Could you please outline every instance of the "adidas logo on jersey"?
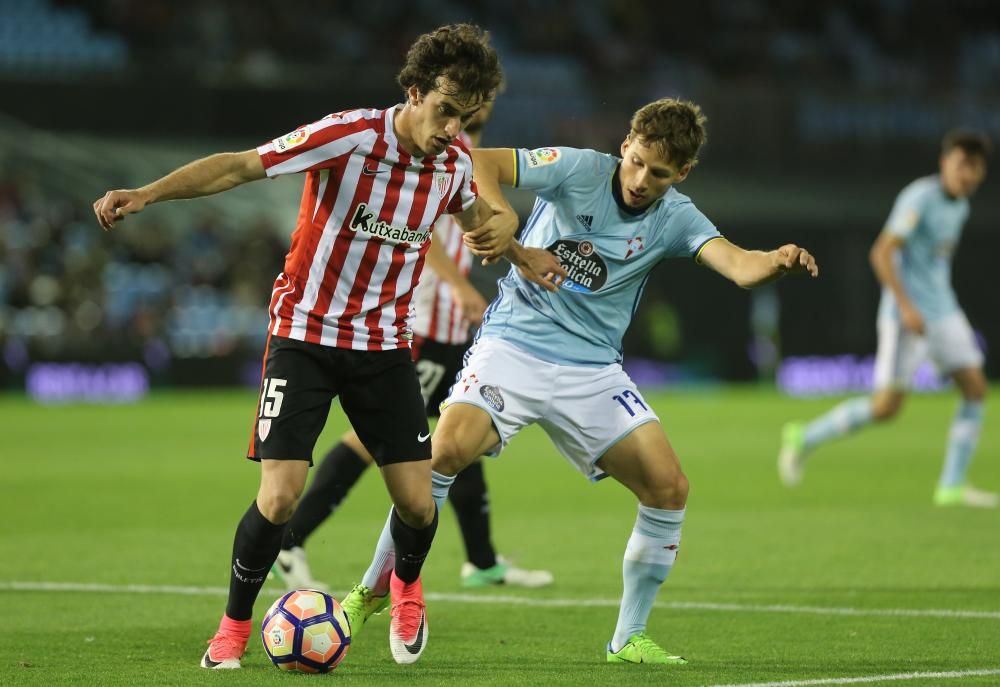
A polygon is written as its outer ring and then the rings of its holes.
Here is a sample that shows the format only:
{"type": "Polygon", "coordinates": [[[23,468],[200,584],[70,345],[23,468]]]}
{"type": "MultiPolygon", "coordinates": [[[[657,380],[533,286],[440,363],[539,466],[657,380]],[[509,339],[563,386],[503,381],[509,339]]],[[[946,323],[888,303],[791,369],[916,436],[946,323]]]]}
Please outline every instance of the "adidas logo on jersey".
{"type": "Polygon", "coordinates": [[[589,231],[592,229],[593,215],[586,215],[580,214],[576,215],[576,219],[582,224],[583,224],[587,231],[589,231]]]}
{"type": "Polygon", "coordinates": [[[375,214],[368,211],[367,204],[362,202],[357,206],[350,225],[352,231],[365,233],[372,237],[377,238],[391,244],[408,244],[421,245],[430,238],[430,231],[415,231],[404,227],[400,228],[380,220],[374,221],[375,214]]]}

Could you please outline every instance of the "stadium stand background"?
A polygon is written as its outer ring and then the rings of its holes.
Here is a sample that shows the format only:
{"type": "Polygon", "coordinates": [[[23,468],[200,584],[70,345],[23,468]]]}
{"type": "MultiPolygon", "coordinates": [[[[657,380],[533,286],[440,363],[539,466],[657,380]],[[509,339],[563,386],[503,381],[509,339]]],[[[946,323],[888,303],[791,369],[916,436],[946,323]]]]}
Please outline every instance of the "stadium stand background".
{"type": "MultiPolygon", "coordinates": [[[[981,127],[1000,140],[1000,8],[994,2],[966,0],[659,2],[643,0],[515,0],[507,3],[284,0],[280,2],[129,0],[0,0],[0,388],[22,388],[39,362],[139,363],[155,384],[252,382],[263,342],[267,297],[287,246],[302,182],[298,178],[264,182],[215,198],[151,209],[108,236],[97,229],[89,204],[107,188],[141,184],[194,157],[225,149],[245,149],[331,112],[354,106],[386,106],[400,99],[393,77],[413,36],[446,21],[474,21],[492,30],[508,81],[485,136],[484,145],[534,146],[560,144],[616,151],[633,109],[654,98],[672,94],[698,101],[709,116],[709,142],[698,170],[681,186],[732,241],[756,248],[793,240],[808,246],[821,260],[824,275],[817,281],[790,280],[756,293],[743,292],[692,264],[674,260],[655,271],[624,348],[627,358],[655,361],[651,371],[668,379],[770,379],[782,356],[868,354],[874,349],[878,289],[867,265],[867,251],[902,185],[935,169],[939,136],[955,124],[981,127]]],[[[991,263],[1000,250],[1000,195],[996,170],[978,193],[955,265],[957,291],[985,343],[1000,341],[991,263]]],[[[481,270],[475,277],[487,292],[496,273],[481,270]]],[[[991,353],[986,369],[996,379],[1000,363],[991,353]]],[[[526,212],[531,198],[513,194],[518,209],[526,212]]]]}

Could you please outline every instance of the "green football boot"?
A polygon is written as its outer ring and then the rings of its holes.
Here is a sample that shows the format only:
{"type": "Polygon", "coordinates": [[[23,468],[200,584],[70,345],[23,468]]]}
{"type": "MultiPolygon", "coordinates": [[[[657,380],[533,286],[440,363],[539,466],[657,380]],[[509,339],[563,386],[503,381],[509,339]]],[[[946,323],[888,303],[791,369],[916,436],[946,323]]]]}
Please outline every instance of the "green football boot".
{"type": "Polygon", "coordinates": [[[1000,497],[997,493],[985,491],[968,485],[960,485],[952,487],[937,487],[934,496],[934,504],[938,506],[964,506],[976,508],[997,508],[1000,504],[1000,497]]]}
{"type": "Polygon", "coordinates": [[[554,580],[552,573],[546,570],[530,570],[519,568],[501,556],[497,556],[495,565],[491,568],[481,569],[468,562],[464,563],[461,569],[461,583],[464,588],[480,588],[501,585],[531,588],[537,588],[550,585],[554,580]]]}
{"type": "Polygon", "coordinates": [[[626,644],[617,652],[612,651],[610,641],[607,646],[607,663],[659,664],[680,665],[689,663],[685,658],[668,654],[664,649],[657,644],[643,631],[631,636],[626,644]]]}
{"type": "Polygon", "coordinates": [[[778,458],[778,471],[780,480],[785,487],[794,487],[800,484],[804,476],[805,462],[804,429],[800,423],[790,422],[783,426],[782,433],[781,447],[778,458]]]}
{"type": "Polygon", "coordinates": [[[371,616],[380,613],[390,605],[390,598],[388,593],[382,596],[375,596],[370,589],[362,584],[357,584],[343,600],[341,604],[349,621],[351,628],[352,637],[356,637],[362,627],[371,616]]]}

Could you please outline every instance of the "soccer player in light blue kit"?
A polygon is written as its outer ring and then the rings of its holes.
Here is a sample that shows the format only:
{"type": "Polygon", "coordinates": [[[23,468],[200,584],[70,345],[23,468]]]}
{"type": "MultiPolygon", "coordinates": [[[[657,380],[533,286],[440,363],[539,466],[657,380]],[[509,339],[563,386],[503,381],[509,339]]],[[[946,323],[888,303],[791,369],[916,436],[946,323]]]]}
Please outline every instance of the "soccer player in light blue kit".
{"type": "MultiPolygon", "coordinates": [[[[664,98],[636,111],[618,157],[589,150],[566,148],[473,150],[474,166],[480,194],[492,204],[505,204],[499,183],[534,190],[538,199],[520,237],[527,251],[544,249],[556,254],[567,274],[558,293],[545,293],[513,269],[503,280],[447,401],[432,440],[433,497],[443,503],[456,474],[482,454],[498,454],[521,429],[537,422],[564,456],[588,479],[614,478],[637,495],[639,513],[623,557],[624,591],[618,623],[606,650],[608,662],[677,664],[687,661],[662,649],[644,631],[656,594],[676,559],[689,485],[656,415],[622,368],[621,339],[632,318],[651,269],[668,257],[693,258],[747,289],[771,281],[789,272],[818,273],[810,253],[790,243],[770,252],[747,251],[728,242],[688,198],[672,188],[689,174],[705,139],[704,118],[696,104],[664,98]]],[[[375,609],[392,565],[392,539],[387,528],[379,542],[375,558],[363,581],[375,609]]],[[[419,655],[426,642],[410,650],[419,655]]]]}
{"type": "Polygon", "coordinates": [[[982,369],[983,356],[951,286],[951,259],[969,212],[969,199],[985,177],[991,142],[983,133],[955,130],[944,138],[939,163],[940,173],[915,180],[900,192],[884,229],[870,251],[871,264],[883,288],[877,323],[878,339],[873,396],[847,400],[806,425],[791,422],[785,426],[778,463],[779,475],[785,486],[796,486],[802,481],[806,455],[821,444],[873,423],[896,417],[917,366],[929,356],[940,371],[951,376],[963,396],[949,433],[943,469],[933,499],[940,506],[956,505],[995,508],[1000,500],[997,494],[973,488],[965,481],[981,429],[987,383],[982,369]]]}

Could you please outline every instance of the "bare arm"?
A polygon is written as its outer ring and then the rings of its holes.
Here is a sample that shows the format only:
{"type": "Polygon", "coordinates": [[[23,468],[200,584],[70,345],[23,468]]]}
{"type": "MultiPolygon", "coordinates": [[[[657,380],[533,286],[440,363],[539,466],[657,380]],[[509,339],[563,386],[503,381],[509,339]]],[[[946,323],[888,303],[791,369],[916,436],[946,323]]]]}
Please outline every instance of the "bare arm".
{"type": "MultiPolygon", "coordinates": [[[[516,169],[514,150],[509,148],[484,149],[476,148],[471,151],[475,170],[475,178],[481,198],[495,208],[501,208],[517,216],[500,189],[501,184],[509,186],[514,185],[516,169]]],[[[524,277],[550,291],[556,292],[567,273],[554,255],[545,249],[525,247],[513,240],[508,250],[504,252],[503,257],[516,266],[524,277]]]]}
{"type": "Polygon", "coordinates": [[[704,246],[698,257],[700,261],[742,288],[753,288],[773,281],[789,273],[806,272],[815,278],[818,274],[818,267],[813,257],[808,251],[793,244],[786,244],[772,251],[746,250],[722,238],[711,241],[704,246]]]}
{"type": "Polygon", "coordinates": [[[557,292],[560,285],[567,275],[565,270],[554,254],[542,248],[525,247],[514,241],[503,257],[516,266],[524,278],[552,292],[557,292]]]}
{"type": "Polygon", "coordinates": [[[94,209],[99,223],[106,231],[127,215],[139,212],[148,204],[168,200],[200,197],[221,192],[265,176],[263,165],[255,149],[238,153],[219,153],[192,162],[141,188],[109,191],[94,203],[94,209]]]}
{"type": "Polygon", "coordinates": [[[427,266],[452,289],[452,294],[462,311],[465,318],[475,325],[480,323],[487,304],[485,300],[461,271],[437,240],[433,238],[436,234],[432,234],[432,241],[426,254],[427,266]]]}
{"type": "Polygon", "coordinates": [[[459,213],[452,215],[459,224],[463,231],[467,233],[473,232],[487,222],[493,213],[493,208],[480,196],[469,208],[459,213]]]}
{"type": "Polygon", "coordinates": [[[500,185],[512,186],[514,182],[515,168],[514,150],[509,148],[502,148],[488,149],[476,148],[471,151],[474,168],[474,175],[480,196],[492,206],[501,206],[510,207],[501,190],[500,185]]]}
{"type": "Polygon", "coordinates": [[[501,192],[499,183],[513,183],[513,151],[509,149],[474,149],[472,153],[474,176],[479,194],[477,201],[464,212],[454,215],[466,233],[465,244],[477,255],[485,258],[484,263],[494,261],[505,253],[512,241],[519,223],[516,213],[501,192]]]}
{"type": "Polygon", "coordinates": [[[869,252],[869,260],[876,277],[882,286],[889,289],[893,294],[900,312],[900,316],[905,327],[909,330],[919,334],[924,332],[924,324],[922,316],[910,298],[902,284],[895,262],[895,256],[905,241],[887,231],[882,231],[879,235],[869,252]]]}

